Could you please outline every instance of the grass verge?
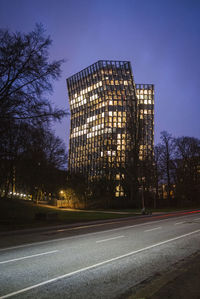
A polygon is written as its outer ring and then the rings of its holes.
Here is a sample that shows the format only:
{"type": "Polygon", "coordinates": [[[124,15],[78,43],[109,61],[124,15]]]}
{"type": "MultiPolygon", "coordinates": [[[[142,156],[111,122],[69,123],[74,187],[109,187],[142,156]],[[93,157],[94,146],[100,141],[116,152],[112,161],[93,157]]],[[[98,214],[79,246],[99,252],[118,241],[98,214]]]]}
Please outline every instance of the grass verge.
{"type": "Polygon", "coordinates": [[[40,206],[33,203],[20,200],[13,199],[0,199],[0,231],[29,228],[58,225],[61,224],[70,224],[80,222],[113,219],[133,216],[137,214],[133,211],[129,214],[122,214],[110,212],[103,213],[102,211],[89,212],[77,210],[77,211],[64,210],[56,208],[40,206]]]}

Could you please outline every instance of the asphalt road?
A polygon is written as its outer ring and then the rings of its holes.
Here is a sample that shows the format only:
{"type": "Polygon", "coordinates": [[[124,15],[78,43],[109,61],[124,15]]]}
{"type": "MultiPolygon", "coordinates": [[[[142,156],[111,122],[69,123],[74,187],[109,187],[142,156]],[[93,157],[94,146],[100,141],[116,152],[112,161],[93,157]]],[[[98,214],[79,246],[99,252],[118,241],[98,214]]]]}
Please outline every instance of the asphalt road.
{"type": "Polygon", "coordinates": [[[130,291],[141,283],[169,269],[173,268],[175,263],[186,258],[200,250],[200,211],[184,212],[133,219],[114,220],[108,223],[102,222],[44,230],[34,231],[12,235],[7,233],[1,236],[0,255],[0,298],[7,298],[11,297],[24,298],[125,298],[130,291]]]}

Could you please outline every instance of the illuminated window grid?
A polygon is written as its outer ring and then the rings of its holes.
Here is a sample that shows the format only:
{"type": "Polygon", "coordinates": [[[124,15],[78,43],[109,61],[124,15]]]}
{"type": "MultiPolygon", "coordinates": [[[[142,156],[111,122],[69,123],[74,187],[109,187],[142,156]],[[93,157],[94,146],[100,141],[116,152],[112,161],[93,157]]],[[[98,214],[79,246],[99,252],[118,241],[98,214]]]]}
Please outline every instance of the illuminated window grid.
{"type": "MultiPolygon", "coordinates": [[[[130,63],[129,62],[109,61],[98,61],[98,62],[71,77],[67,79],[67,83],[69,96],[71,115],[70,145],[69,152],[69,170],[72,172],[79,172],[87,175],[89,180],[111,174],[114,176],[125,167],[127,150],[130,146],[127,130],[127,122],[128,102],[136,100],[135,89],[130,63]]],[[[140,106],[139,100],[144,101],[143,104],[148,105],[148,100],[153,102],[153,89],[151,93],[141,92],[137,98],[140,106]]],[[[123,190],[116,190],[116,196],[123,196],[123,190]]],[[[143,143],[148,141],[144,132],[143,143]]],[[[145,84],[143,88],[141,85],[139,89],[146,90],[145,84]]],[[[146,111],[140,114],[145,118],[146,111]]],[[[116,179],[117,184],[116,187],[121,185],[116,179]]]]}
{"type": "Polygon", "coordinates": [[[139,156],[140,160],[144,160],[147,156],[151,158],[153,154],[154,138],[154,85],[150,84],[136,84],[136,92],[138,100],[138,104],[140,123],[141,121],[141,138],[139,156]]]}
{"type": "MultiPolygon", "coordinates": [[[[120,115],[121,111],[111,111],[116,107],[123,106],[122,97],[125,96],[125,90],[111,88],[116,85],[120,87],[120,84],[126,86],[131,86],[132,81],[130,69],[126,68],[130,76],[125,81],[122,75],[123,71],[119,68],[120,64],[124,65],[124,62],[120,63],[116,62],[114,69],[110,66],[110,62],[101,62],[104,68],[101,69],[100,78],[98,73],[93,76],[97,79],[97,83],[91,80],[87,80],[86,86],[77,82],[73,82],[71,89],[69,87],[69,97],[71,92],[75,91],[74,94],[75,101],[72,96],[70,109],[73,113],[71,124],[71,129],[70,148],[77,147],[77,145],[80,141],[80,136],[87,134],[88,139],[95,139],[95,145],[93,140],[88,142],[90,146],[85,146],[88,152],[85,156],[91,157],[92,152],[91,148],[94,146],[101,147],[102,142],[97,142],[96,134],[104,137],[112,137],[113,129],[124,128],[125,126],[126,118],[124,114],[120,115]],[[81,112],[78,108],[82,105],[82,115],[90,115],[89,122],[85,127],[86,121],[81,116],[81,112]],[[104,92],[100,94],[96,93],[90,94],[91,90],[96,90],[98,86],[104,92]],[[80,85],[83,90],[76,90],[80,85]],[[102,112],[100,117],[97,111],[102,112]],[[72,138],[75,138],[75,142],[72,142],[72,138]],[[118,69],[116,72],[116,66],[118,64],[118,69]],[[95,120],[90,118],[95,116],[95,120]],[[105,66],[109,65],[108,70],[105,66]],[[81,126],[76,126],[81,123],[81,126]],[[112,78],[108,77],[112,75],[112,78]]],[[[104,148],[101,149],[101,160],[111,163],[118,161],[119,163],[118,152],[113,150],[112,147],[117,144],[112,143],[107,145],[106,152],[104,148]]],[[[73,153],[71,157],[75,160],[72,164],[75,168],[81,166],[76,157],[73,153]]],[[[90,164],[90,161],[84,160],[83,164],[90,164]]],[[[79,149],[77,155],[78,156],[81,154],[79,149]]],[[[88,74],[93,71],[89,69],[88,74]]],[[[80,82],[79,76],[77,76],[80,82]]],[[[97,154],[97,160],[99,158],[97,154]]]]}

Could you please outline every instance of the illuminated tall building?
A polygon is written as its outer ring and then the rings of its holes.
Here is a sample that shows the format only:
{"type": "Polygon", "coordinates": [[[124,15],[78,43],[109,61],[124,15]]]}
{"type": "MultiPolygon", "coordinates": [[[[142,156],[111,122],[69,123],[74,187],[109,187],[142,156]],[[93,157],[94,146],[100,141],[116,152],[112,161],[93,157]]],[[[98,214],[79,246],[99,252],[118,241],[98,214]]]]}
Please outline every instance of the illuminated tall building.
{"type": "Polygon", "coordinates": [[[126,165],[129,161],[133,135],[130,126],[134,132],[136,126],[138,112],[142,127],[142,139],[140,142],[140,159],[150,152],[152,152],[153,142],[153,103],[154,92],[153,85],[135,85],[130,62],[126,61],[99,61],[67,79],[67,83],[71,115],[70,141],[69,150],[69,162],[68,164],[70,173],[80,173],[86,176],[89,182],[104,177],[111,178],[116,181],[116,186],[115,193],[116,197],[124,197],[124,192],[120,182],[124,178],[126,165]]]}

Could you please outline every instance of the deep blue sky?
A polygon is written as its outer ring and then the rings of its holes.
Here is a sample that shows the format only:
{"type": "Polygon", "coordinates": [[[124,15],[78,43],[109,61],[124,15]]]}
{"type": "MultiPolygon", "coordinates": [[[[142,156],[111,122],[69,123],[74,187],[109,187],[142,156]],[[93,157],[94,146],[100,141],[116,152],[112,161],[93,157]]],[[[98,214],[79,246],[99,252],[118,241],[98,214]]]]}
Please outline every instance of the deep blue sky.
{"type": "MultiPolygon", "coordinates": [[[[34,28],[35,23],[42,23],[54,42],[51,48],[51,58],[56,59],[65,58],[66,62],[62,68],[62,77],[55,84],[54,92],[51,98],[56,105],[63,108],[69,108],[66,85],[66,78],[100,59],[127,60],[131,62],[136,83],[155,83],[155,144],[159,141],[160,132],[165,129],[175,137],[185,135],[200,138],[200,4],[200,0],[136,0],[32,0],[0,0],[0,28],[8,28],[12,31],[19,31],[28,32],[34,28]]],[[[56,132],[67,144],[69,133],[69,118],[63,120],[61,124],[55,126],[56,132]]]]}

